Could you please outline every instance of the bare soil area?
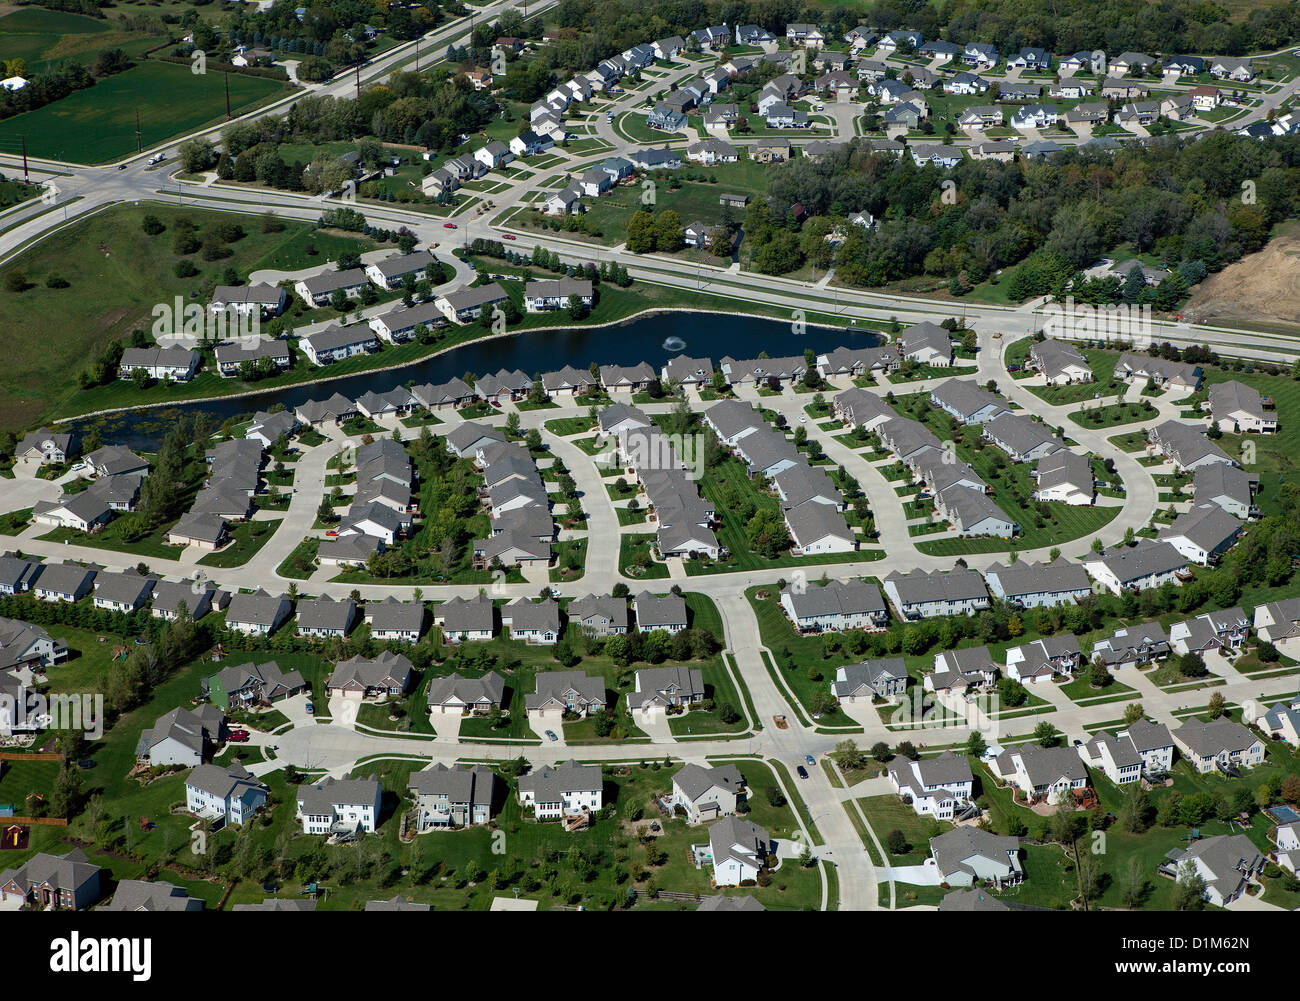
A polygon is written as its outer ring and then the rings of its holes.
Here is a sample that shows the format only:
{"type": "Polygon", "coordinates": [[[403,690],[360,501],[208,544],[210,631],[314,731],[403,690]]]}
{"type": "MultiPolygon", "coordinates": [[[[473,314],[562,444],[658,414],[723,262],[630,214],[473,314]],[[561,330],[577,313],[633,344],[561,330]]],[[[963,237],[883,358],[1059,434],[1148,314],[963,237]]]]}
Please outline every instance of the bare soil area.
{"type": "Polygon", "coordinates": [[[1203,323],[1283,325],[1300,326],[1300,225],[1294,225],[1270,241],[1263,250],[1250,255],[1211,276],[1194,290],[1183,311],[1184,318],[1203,323]]]}

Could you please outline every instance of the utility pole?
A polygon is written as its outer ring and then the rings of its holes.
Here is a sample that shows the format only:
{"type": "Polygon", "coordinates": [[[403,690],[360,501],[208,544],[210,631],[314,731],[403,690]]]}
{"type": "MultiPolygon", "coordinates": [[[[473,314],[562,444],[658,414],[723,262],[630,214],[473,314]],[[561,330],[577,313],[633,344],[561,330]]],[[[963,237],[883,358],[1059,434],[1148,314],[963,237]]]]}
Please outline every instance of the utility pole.
{"type": "Polygon", "coordinates": [[[420,39],[418,36],[415,42],[415,72],[419,73],[419,47],[420,39]]]}
{"type": "Polygon", "coordinates": [[[140,122],[139,111],[137,107],[136,112],[136,123],[137,145],[137,153],[142,152],[142,135],[140,127],[140,122]]]}
{"type": "Polygon", "coordinates": [[[359,60],[356,66],[356,97],[359,101],[360,95],[360,78],[359,73],[361,64],[359,60]]]}
{"type": "Polygon", "coordinates": [[[25,133],[22,137],[22,153],[23,163],[24,183],[30,183],[30,179],[28,169],[28,165],[25,142],[25,133]]]}

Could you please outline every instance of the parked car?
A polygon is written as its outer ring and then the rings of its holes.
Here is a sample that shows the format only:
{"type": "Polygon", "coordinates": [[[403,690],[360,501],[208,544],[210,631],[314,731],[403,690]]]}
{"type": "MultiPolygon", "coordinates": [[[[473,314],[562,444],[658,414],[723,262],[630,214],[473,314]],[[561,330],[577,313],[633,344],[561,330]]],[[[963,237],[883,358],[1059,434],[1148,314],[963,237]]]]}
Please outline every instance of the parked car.
{"type": "Polygon", "coordinates": [[[815,766],[816,760],[813,755],[809,754],[805,754],[805,760],[808,766],[815,766]]]}
{"type": "Polygon", "coordinates": [[[309,714],[314,714],[314,703],[309,699],[305,704],[305,711],[309,714]]]}
{"type": "Polygon", "coordinates": [[[558,737],[553,731],[549,729],[545,731],[546,738],[551,741],[558,741],[558,737]]]}
{"type": "Polygon", "coordinates": [[[809,775],[807,771],[803,765],[799,765],[796,769],[796,773],[800,779],[808,779],[809,775]]]}
{"type": "Polygon", "coordinates": [[[1021,370],[1021,366],[1017,364],[1011,364],[1007,366],[1007,372],[1012,373],[1017,372],[1021,370]]]}
{"type": "Polygon", "coordinates": [[[249,734],[246,732],[233,732],[228,735],[228,741],[230,742],[241,743],[249,741],[249,734]]]}
{"type": "Polygon", "coordinates": [[[515,236],[511,234],[501,234],[503,239],[511,241],[517,240],[515,236]]]}
{"type": "Polygon", "coordinates": [[[337,537],[338,535],[337,530],[329,529],[324,533],[328,537],[337,537]]]}
{"type": "Polygon", "coordinates": [[[452,229],[457,229],[457,225],[453,223],[447,222],[443,224],[443,228],[452,229]]]}

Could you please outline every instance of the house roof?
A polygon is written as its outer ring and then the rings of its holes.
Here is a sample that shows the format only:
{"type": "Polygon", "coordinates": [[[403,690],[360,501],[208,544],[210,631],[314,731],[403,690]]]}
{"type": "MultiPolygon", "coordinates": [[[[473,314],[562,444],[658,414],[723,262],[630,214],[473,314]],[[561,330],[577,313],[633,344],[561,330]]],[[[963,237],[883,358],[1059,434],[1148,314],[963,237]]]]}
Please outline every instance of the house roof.
{"type": "Polygon", "coordinates": [[[686,603],[681,596],[670,593],[661,598],[646,591],[642,591],[633,599],[633,606],[639,627],[643,630],[651,630],[673,625],[685,625],[688,621],[686,603]]]}

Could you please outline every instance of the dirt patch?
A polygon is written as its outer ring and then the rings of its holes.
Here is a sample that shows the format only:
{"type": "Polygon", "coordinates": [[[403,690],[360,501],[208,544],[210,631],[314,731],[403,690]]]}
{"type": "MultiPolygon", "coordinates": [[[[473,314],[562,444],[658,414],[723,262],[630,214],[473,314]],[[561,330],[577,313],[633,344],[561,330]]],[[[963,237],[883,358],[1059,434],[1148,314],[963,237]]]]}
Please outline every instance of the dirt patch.
{"type": "Polygon", "coordinates": [[[1265,248],[1225,268],[1196,287],[1183,311],[1183,317],[1197,322],[1230,324],[1234,321],[1262,324],[1281,324],[1300,325],[1300,226],[1292,226],[1288,231],[1271,240],[1265,248]]]}

